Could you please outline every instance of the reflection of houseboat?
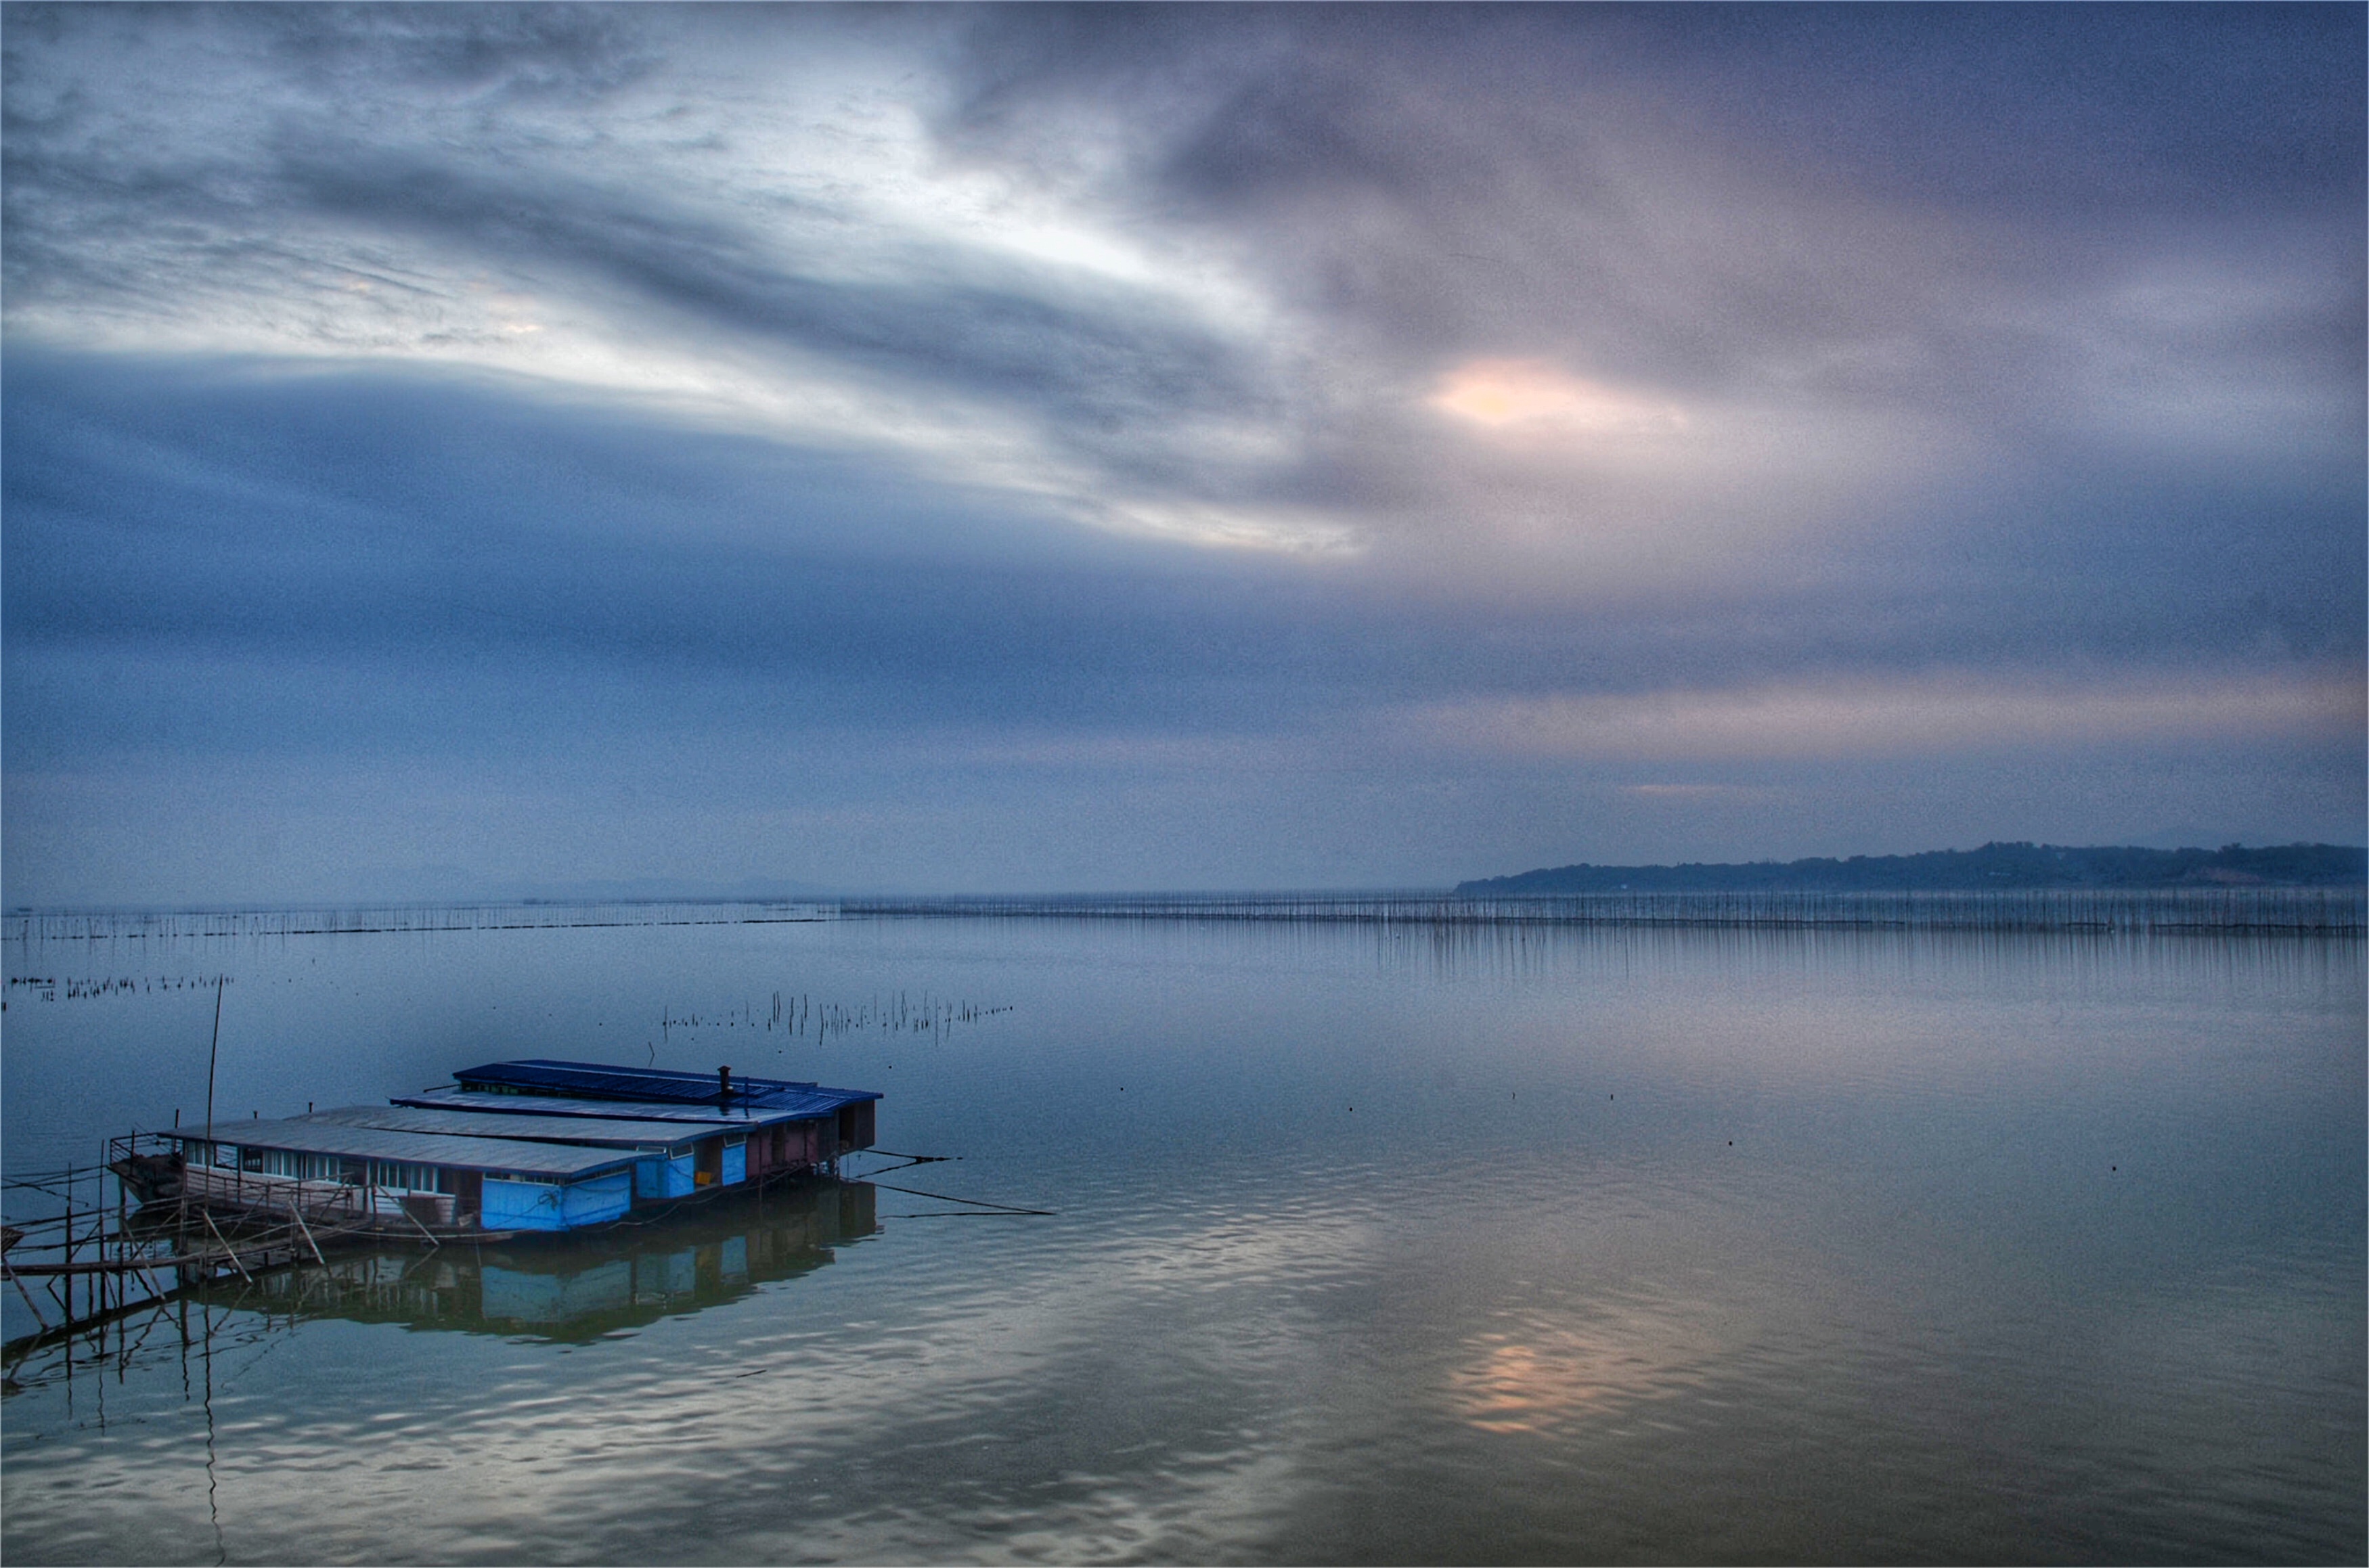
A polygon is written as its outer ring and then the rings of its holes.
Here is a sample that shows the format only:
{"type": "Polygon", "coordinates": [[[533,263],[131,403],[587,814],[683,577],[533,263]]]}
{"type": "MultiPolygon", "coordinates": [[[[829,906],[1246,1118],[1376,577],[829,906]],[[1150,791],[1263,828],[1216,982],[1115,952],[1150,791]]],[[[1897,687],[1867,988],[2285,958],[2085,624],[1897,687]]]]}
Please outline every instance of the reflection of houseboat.
{"type": "Polygon", "coordinates": [[[223,1124],[209,1137],[187,1129],[127,1145],[111,1166],[143,1203],[187,1202],[214,1213],[329,1223],[340,1230],[429,1230],[432,1234],[574,1230],[617,1221],[634,1212],[761,1185],[784,1176],[833,1169],[840,1156],[873,1144],[876,1093],[769,1080],[557,1061],[523,1059],[457,1072],[454,1084],[375,1106],[343,1107],[280,1120],[223,1124]]]}
{"type": "Polygon", "coordinates": [[[659,1227],[619,1226],[581,1237],[435,1250],[361,1250],[266,1272],[246,1282],[230,1275],[200,1288],[207,1299],[252,1309],[399,1324],[414,1330],[518,1334],[581,1341],[738,1300],[761,1286],[792,1278],[832,1262],[832,1249],[876,1231],[875,1190],[864,1183],[824,1180],[707,1203],[659,1227]]]}

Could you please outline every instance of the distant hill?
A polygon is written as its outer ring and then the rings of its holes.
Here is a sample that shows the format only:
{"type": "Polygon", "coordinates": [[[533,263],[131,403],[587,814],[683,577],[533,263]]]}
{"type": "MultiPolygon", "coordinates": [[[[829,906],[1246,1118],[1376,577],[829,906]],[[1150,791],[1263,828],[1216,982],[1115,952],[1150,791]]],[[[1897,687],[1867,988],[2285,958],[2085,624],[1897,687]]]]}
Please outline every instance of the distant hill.
{"type": "Polygon", "coordinates": [[[1577,864],[1464,882],[1454,890],[1460,896],[1543,895],[1615,891],[1755,891],[1958,890],[2051,887],[2148,887],[2232,886],[2348,886],[2369,882],[2369,849],[2324,844],[2163,850],[2132,847],[2062,847],[2022,842],[1991,842],[1973,851],[1936,851],[1906,855],[1804,859],[1790,862],[1625,866],[1577,864]]]}

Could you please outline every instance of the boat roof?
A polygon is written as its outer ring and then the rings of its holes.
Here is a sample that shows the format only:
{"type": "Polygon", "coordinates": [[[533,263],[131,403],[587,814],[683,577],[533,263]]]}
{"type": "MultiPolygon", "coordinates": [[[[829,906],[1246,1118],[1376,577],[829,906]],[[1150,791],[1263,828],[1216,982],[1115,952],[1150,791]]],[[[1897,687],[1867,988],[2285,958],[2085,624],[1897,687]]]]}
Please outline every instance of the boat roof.
{"type": "Polygon", "coordinates": [[[715,1135],[712,1127],[675,1120],[635,1119],[615,1116],[556,1117],[463,1109],[420,1108],[403,1105],[360,1105],[318,1111],[308,1119],[350,1127],[482,1139],[502,1139],[641,1150],[658,1145],[672,1152],[687,1150],[700,1138],[715,1135]]]}
{"type": "MultiPolygon", "coordinates": [[[[352,1126],[316,1116],[276,1120],[221,1123],[212,1130],[214,1143],[454,1167],[495,1173],[507,1172],[572,1178],[631,1165],[636,1156],[630,1150],[518,1139],[422,1133],[352,1126]]],[[[178,1132],[187,1140],[204,1141],[202,1134],[185,1127],[178,1132]]]]}
{"type": "Polygon", "coordinates": [[[879,1099],[877,1093],[814,1087],[771,1107],[744,1106],[737,1094],[729,1109],[715,1104],[713,1094],[705,1104],[572,1099],[551,1094],[491,1093],[458,1088],[438,1088],[393,1098],[394,1105],[542,1117],[607,1118],[663,1121],[680,1124],[761,1127],[833,1116],[843,1105],[879,1099]]]}
{"type": "Polygon", "coordinates": [[[489,1090],[528,1096],[555,1096],[653,1104],[703,1104],[718,1108],[785,1109],[803,1104],[818,1094],[835,1097],[831,1106],[882,1097],[877,1092],[827,1089],[814,1082],[758,1078],[733,1078],[728,1100],[722,1097],[719,1075],[678,1070],[534,1059],[492,1063],[454,1073],[455,1081],[464,1091],[489,1090]]]}

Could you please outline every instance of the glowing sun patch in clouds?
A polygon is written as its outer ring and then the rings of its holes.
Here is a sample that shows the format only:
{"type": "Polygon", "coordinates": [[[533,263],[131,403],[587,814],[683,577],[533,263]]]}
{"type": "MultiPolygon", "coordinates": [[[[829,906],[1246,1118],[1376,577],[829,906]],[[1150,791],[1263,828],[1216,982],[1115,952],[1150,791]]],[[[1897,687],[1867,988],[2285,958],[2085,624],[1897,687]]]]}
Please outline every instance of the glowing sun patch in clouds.
{"type": "Polygon", "coordinates": [[[1642,436],[1678,434],[1687,428],[1687,415],[1677,406],[1573,375],[1543,360],[1477,359],[1453,368],[1443,376],[1428,400],[1432,407],[1470,423],[1510,433],[1569,433],[1592,435],[1642,436]]]}
{"type": "MultiPolygon", "coordinates": [[[[2348,672],[2297,671],[2215,677],[2134,675],[2082,681],[1980,675],[1974,672],[1912,677],[1876,676],[1732,688],[1488,699],[1426,707],[1410,715],[1414,733],[1436,742],[1502,755],[1658,761],[1763,760],[1934,754],[2075,744],[2271,743],[2357,739],[2362,733],[2363,685],[2348,672]]],[[[1637,792],[1667,795],[1690,786],[1654,784],[1637,792]]]]}

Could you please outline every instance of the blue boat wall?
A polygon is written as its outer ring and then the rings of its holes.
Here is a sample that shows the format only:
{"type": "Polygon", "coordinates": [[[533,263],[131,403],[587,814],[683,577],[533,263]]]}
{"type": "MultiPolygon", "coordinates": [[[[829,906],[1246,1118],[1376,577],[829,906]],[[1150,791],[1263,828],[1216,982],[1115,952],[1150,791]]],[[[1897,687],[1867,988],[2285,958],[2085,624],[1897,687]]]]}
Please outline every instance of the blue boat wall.
{"type": "Polygon", "coordinates": [[[632,1208],[634,1182],[631,1173],[619,1172],[566,1184],[489,1178],[483,1185],[482,1227],[489,1230],[568,1230],[612,1222],[624,1217],[632,1208]]]}

